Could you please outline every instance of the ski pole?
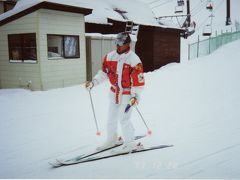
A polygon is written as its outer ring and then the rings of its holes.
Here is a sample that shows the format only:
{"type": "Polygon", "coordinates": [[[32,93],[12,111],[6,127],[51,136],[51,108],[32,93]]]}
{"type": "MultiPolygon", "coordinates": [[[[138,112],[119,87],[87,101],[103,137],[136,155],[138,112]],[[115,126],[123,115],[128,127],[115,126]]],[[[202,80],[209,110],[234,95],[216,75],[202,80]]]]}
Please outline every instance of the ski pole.
{"type": "Polygon", "coordinates": [[[90,91],[92,90],[89,90],[89,94],[91,102],[92,109],[94,117],[96,128],[97,130],[96,135],[99,136],[101,135],[101,131],[100,133],[97,121],[94,107],[91,93],[90,91]]]}
{"type": "Polygon", "coordinates": [[[143,122],[148,131],[148,134],[151,135],[152,133],[152,132],[149,128],[141,113],[137,107],[136,105],[135,107],[143,122]]]}

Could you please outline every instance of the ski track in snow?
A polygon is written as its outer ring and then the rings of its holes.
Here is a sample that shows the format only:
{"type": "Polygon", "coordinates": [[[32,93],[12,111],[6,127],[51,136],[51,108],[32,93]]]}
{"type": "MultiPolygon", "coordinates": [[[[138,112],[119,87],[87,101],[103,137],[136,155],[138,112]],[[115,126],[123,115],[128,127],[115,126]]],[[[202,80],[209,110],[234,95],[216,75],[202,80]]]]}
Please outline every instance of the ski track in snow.
{"type": "MultiPolygon", "coordinates": [[[[0,178],[227,178],[240,178],[239,164],[240,160],[240,125],[239,121],[240,115],[240,88],[239,81],[240,53],[239,49],[240,41],[237,41],[223,47],[211,55],[180,64],[173,63],[153,72],[146,73],[146,87],[143,93],[139,108],[154,134],[141,140],[145,147],[163,144],[173,144],[174,147],[153,151],[119,157],[56,169],[49,168],[48,162],[60,158],[64,159],[92,151],[97,145],[102,143],[106,137],[105,129],[108,101],[108,82],[104,83],[93,90],[93,97],[98,122],[103,135],[97,138],[88,94],[82,85],[78,86],[41,92],[32,92],[20,89],[10,90],[0,90],[0,109],[1,113],[0,126],[0,178]]],[[[147,131],[135,110],[132,118],[136,131],[136,135],[143,134],[147,131]]]]}

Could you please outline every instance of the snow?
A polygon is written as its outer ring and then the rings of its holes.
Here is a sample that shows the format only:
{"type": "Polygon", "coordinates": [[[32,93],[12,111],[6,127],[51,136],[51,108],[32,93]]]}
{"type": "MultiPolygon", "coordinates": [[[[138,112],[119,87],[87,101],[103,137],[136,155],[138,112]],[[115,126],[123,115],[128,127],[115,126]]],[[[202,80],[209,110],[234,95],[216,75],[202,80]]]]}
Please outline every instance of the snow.
{"type": "MultiPolygon", "coordinates": [[[[86,38],[87,37],[98,38],[102,39],[100,38],[106,39],[110,39],[114,40],[116,38],[117,34],[108,34],[94,33],[85,33],[86,38]]],[[[137,39],[136,35],[130,34],[131,40],[132,42],[136,42],[137,40],[137,39]]]]}
{"type": "Polygon", "coordinates": [[[0,15],[0,21],[1,21],[12,16],[25,10],[33,6],[38,4],[40,2],[36,1],[28,1],[28,3],[27,3],[23,6],[18,6],[20,7],[15,6],[12,10],[6,12],[0,15]]]}
{"type": "MultiPolygon", "coordinates": [[[[236,1],[232,0],[231,3],[231,17],[232,25],[228,26],[225,26],[226,18],[226,0],[211,0],[213,3],[213,10],[212,12],[214,16],[213,18],[212,27],[213,37],[217,34],[221,34],[221,31],[226,32],[236,31],[235,22],[240,22],[240,15],[239,13],[240,1],[236,1]]],[[[188,38],[188,42],[191,43],[196,42],[198,38],[198,34],[200,37],[200,41],[209,37],[202,36],[203,31],[205,26],[210,23],[210,18],[208,17],[212,14],[206,8],[208,0],[190,0],[190,4],[191,20],[196,22],[196,31],[193,35],[188,38]]],[[[186,5],[183,8],[183,13],[174,14],[177,4],[177,0],[160,0],[156,1],[152,0],[140,0],[138,1],[143,2],[151,8],[153,12],[156,17],[164,16],[185,15],[187,14],[186,5]]],[[[179,28],[178,21],[182,24],[186,18],[177,17],[179,19],[173,18],[163,19],[162,22],[169,26],[171,25],[179,28]]]]}
{"type": "Polygon", "coordinates": [[[94,33],[85,33],[85,36],[89,37],[104,38],[115,39],[116,38],[116,34],[108,34],[94,33]]]}
{"type": "MultiPolygon", "coordinates": [[[[194,14],[193,19],[197,24],[197,32],[189,39],[181,41],[181,64],[172,63],[153,72],[145,73],[146,87],[142,95],[141,101],[138,107],[153,133],[152,135],[141,140],[145,147],[162,144],[173,144],[174,147],[148,152],[130,155],[56,169],[51,169],[47,162],[53,161],[57,158],[69,158],[92,150],[104,141],[106,136],[105,126],[107,117],[108,105],[108,92],[109,88],[107,82],[95,88],[92,92],[98,123],[103,135],[97,136],[88,93],[82,85],[54,90],[33,92],[22,89],[0,89],[0,178],[100,178],[211,178],[240,179],[239,167],[240,157],[240,125],[239,121],[240,115],[240,87],[239,80],[240,54],[239,49],[240,41],[233,42],[220,48],[211,55],[187,61],[187,44],[197,40],[197,36],[201,34],[208,12],[204,7],[207,0],[191,0],[191,4],[194,14]],[[202,8],[196,8],[199,2],[202,8]]],[[[94,9],[93,14],[85,17],[88,22],[106,23],[106,16],[115,19],[122,18],[112,10],[117,6],[128,11],[128,16],[139,22],[151,24],[153,15],[142,9],[147,6],[131,1],[120,3],[116,0],[99,0],[85,1],[64,0],[60,2],[94,9]],[[135,6],[142,10],[133,12],[135,6]]],[[[214,13],[213,28],[219,30],[234,29],[234,20],[240,21],[238,8],[240,1],[232,1],[232,26],[225,27],[225,4],[221,1],[215,1],[215,5],[220,4],[214,13]]],[[[138,0],[144,2],[152,8],[156,16],[163,15],[173,15],[175,0],[155,8],[164,1],[161,1],[151,4],[152,0],[138,0]]],[[[0,16],[0,21],[42,1],[34,0],[29,1],[21,0],[14,9],[0,16]]],[[[145,134],[147,130],[136,111],[134,111],[132,119],[137,135],[145,134]]],[[[101,34],[94,33],[85,35],[95,37],[104,37],[101,34]]],[[[114,38],[116,35],[106,35],[105,37],[114,38]]]]}
{"type": "MultiPolygon", "coordinates": [[[[239,179],[240,175],[239,167],[240,157],[240,111],[240,86],[239,81],[240,53],[239,49],[240,41],[236,41],[222,47],[210,55],[179,64],[173,63],[151,72],[145,74],[146,86],[138,107],[153,133],[141,141],[146,147],[161,144],[173,144],[174,147],[148,152],[130,155],[55,169],[51,169],[48,163],[56,158],[65,158],[91,151],[105,140],[106,133],[105,126],[108,108],[108,82],[104,83],[92,90],[92,94],[99,126],[102,132],[101,138],[95,135],[96,131],[88,93],[82,85],[54,90],[33,92],[21,89],[0,89],[0,153],[0,178],[114,178],[224,178],[228,179],[232,178],[239,179]]],[[[148,132],[136,111],[134,111],[132,119],[137,135],[144,134],[148,132]]]]}
{"type": "MultiPolygon", "coordinates": [[[[108,24],[107,19],[108,18],[109,18],[120,21],[127,21],[120,14],[113,10],[116,9],[116,8],[123,11],[126,11],[125,15],[127,19],[131,20],[136,23],[153,26],[159,26],[150,8],[145,4],[141,2],[134,0],[128,1],[130,0],[121,0],[121,3],[119,3],[119,0],[93,0],[89,1],[81,0],[46,0],[45,1],[49,2],[61,4],[64,4],[72,6],[83,7],[93,9],[93,10],[92,14],[86,16],[85,18],[86,22],[96,23],[101,24],[108,24]]],[[[31,1],[27,0],[20,0],[17,4],[14,9],[2,15],[0,15],[0,21],[4,19],[22,11],[27,8],[31,7],[44,1],[45,0],[32,0],[31,1]]]]}

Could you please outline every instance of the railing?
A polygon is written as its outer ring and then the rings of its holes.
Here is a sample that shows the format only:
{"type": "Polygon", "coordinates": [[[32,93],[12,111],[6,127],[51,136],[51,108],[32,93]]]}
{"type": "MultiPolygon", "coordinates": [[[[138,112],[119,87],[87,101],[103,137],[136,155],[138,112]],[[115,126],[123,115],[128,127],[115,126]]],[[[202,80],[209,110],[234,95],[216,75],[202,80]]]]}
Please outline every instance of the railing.
{"type": "Polygon", "coordinates": [[[210,38],[202,41],[197,40],[199,41],[188,45],[188,60],[189,60],[203,56],[210,54],[217,49],[223,45],[236,40],[240,39],[240,31],[235,31],[237,32],[229,32],[221,33],[220,35],[216,35],[216,37],[208,37],[210,38]]]}

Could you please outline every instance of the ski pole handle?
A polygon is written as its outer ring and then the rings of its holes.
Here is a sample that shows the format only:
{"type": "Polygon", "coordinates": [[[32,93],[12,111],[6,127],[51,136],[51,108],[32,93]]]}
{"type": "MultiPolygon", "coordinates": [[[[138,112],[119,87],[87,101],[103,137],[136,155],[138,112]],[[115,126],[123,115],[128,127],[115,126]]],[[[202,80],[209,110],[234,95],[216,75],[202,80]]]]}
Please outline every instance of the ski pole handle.
{"type": "Polygon", "coordinates": [[[131,106],[132,105],[128,104],[125,109],[125,113],[126,113],[130,110],[131,106]]]}
{"type": "Polygon", "coordinates": [[[125,113],[126,113],[130,110],[131,106],[132,106],[138,103],[138,102],[136,97],[132,97],[130,100],[129,105],[128,103],[125,109],[125,113]]]}

